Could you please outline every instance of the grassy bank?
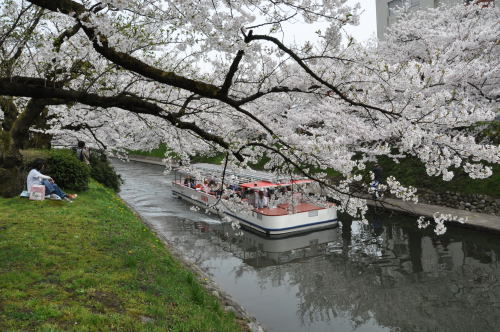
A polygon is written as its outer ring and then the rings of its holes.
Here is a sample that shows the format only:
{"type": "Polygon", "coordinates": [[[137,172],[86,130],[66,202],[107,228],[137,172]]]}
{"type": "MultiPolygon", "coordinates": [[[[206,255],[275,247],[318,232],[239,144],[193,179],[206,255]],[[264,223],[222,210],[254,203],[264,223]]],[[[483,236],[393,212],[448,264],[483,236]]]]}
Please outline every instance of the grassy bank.
{"type": "MultiPolygon", "coordinates": [[[[161,158],[165,158],[166,152],[170,152],[172,156],[176,157],[176,154],[170,151],[165,144],[160,144],[160,146],[156,148],[149,151],[137,150],[130,150],[128,154],[132,155],[147,156],[161,158]]],[[[191,160],[191,162],[196,163],[206,163],[219,164],[223,162],[224,158],[224,153],[218,153],[211,157],[203,156],[194,156],[191,160]]]]}
{"type": "Polygon", "coordinates": [[[0,331],[237,331],[241,329],[231,314],[225,313],[216,299],[205,291],[193,275],[174,260],[159,240],[155,237],[112,191],[92,181],[89,191],[84,193],[72,204],[59,201],[44,201],[38,202],[17,198],[0,200],[0,331]]]}

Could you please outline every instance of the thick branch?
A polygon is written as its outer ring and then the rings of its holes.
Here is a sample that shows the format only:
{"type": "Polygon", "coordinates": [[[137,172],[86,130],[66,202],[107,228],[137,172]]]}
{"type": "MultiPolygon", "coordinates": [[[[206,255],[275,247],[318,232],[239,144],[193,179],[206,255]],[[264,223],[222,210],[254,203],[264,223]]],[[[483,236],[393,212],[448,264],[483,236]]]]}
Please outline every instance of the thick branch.
{"type": "Polygon", "coordinates": [[[291,88],[284,86],[277,86],[265,91],[260,91],[239,100],[236,104],[236,105],[240,106],[252,101],[253,101],[265,95],[272,93],[294,92],[311,93],[311,91],[305,91],[298,88],[291,88]]]}
{"type": "Polygon", "coordinates": [[[237,70],[238,70],[238,66],[244,54],[244,50],[238,50],[237,54],[230,67],[220,91],[220,95],[227,96],[230,87],[232,83],[233,78],[237,70]]]}
{"type": "Polygon", "coordinates": [[[61,47],[65,40],[70,38],[73,36],[80,30],[81,26],[80,24],[75,24],[70,28],[64,31],[54,40],[53,44],[55,51],[59,51],[61,47]]]}
{"type": "MultiPolygon", "coordinates": [[[[229,144],[222,138],[206,131],[199,127],[193,122],[186,122],[179,119],[175,114],[167,113],[159,106],[136,97],[122,95],[110,97],[106,97],[91,93],[66,89],[45,86],[43,80],[20,78],[19,81],[15,78],[5,78],[0,80],[0,95],[29,97],[34,98],[55,98],[63,100],[65,103],[74,102],[102,108],[108,108],[115,107],[130,111],[134,113],[155,115],[168,121],[177,128],[190,130],[205,140],[213,142],[226,149],[229,149],[229,144]],[[30,81],[31,84],[25,83],[30,81]]],[[[243,160],[240,154],[234,154],[238,159],[243,160]]]]}
{"type": "Polygon", "coordinates": [[[31,126],[46,107],[48,105],[52,105],[63,104],[66,102],[61,99],[52,98],[36,99],[37,98],[30,100],[24,111],[19,115],[15,121],[12,126],[11,132],[11,136],[14,142],[15,148],[19,149],[22,148],[22,143],[28,135],[29,129],[31,126]]]}
{"type": "Polygon", "coordinates": [[[29,0],[34,4],[55,12],[60,12],[67,15],[71,15],[78,18],[78,20],[83,22],[82,27],[90,40],[92,41],[94,49],[100,54],[110,61],[126,69],[137,73],[143,76],[171,86],[187,90],[207,98],[224,100],[226,98],[219,98],[220,89],[214,85],[180,76],[174,73],[161,70],[149,65],[142,61],[122,52],[117,51],[110,46],[106,37],[99,33],[92,27],[92,23],[88,19],[89,11],[82,5],[70,0],[29,0]]]}

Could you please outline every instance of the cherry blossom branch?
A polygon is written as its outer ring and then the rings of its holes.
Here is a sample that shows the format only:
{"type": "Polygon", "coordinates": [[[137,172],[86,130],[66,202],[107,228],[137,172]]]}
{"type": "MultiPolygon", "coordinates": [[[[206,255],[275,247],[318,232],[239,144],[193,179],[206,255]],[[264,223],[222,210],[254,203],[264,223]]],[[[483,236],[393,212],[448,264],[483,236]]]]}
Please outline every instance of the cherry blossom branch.
{"type": "Polygon", "coordinates": [[[273,43],[281,50],[286,53],[296,61],[309,75],[322,84],[330,89],[343,100],[354,106],[358,106],[367,109],[375,110],[387,115],[390,115],[394,117],[400,117],[401,115],[381,108],[376,106],[372,106],[361,102],[358,102],[348,97],[343,93],[335,86],[326,81],[320,77],[308,66],[304,62],[297,54],[290,49],[286,47],[283,43],[276,38],[270,36],[262,35],[253,35],[253,31],[251,29],[248,34],[244,34],[245,39],[243,40],[247,43],[256,40],[264,40],[269,41],[273,43]]]}

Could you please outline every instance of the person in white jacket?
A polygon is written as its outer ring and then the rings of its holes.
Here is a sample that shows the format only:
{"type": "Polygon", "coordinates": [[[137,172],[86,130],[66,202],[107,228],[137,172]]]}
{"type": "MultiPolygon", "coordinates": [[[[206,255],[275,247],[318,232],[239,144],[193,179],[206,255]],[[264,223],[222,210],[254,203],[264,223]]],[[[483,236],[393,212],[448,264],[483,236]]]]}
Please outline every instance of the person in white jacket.
{"type": "Polygon", "coordinates": [[[77,197],[74,193],[69,195],[62,191],[50,176],[45,175],[40,172],[43,169],[45,162],[43,159],[37,159],[33,162],[32,167],[33,167],[28,174],[27,179],[27,189],[30,194],[33,185],[44,185],[45,189],[46,195],[51,195],[51,198],[59,198],[68,201],[72,201],[70,200],[77,197]]]}

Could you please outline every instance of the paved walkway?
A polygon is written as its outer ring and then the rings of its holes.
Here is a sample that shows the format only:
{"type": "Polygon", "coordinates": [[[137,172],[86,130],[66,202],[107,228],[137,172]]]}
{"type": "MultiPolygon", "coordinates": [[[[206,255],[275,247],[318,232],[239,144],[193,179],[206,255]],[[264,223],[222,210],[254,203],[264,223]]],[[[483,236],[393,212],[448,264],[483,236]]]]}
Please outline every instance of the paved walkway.
{"type": "Polygon", "coordinates": [[[165,165],[165,164],[162,160],[162,158],[156,157],[145,156],[135,155],[129,155],[129,160],[134,161],[148,163],[148,164],[165,165]]]}
{"type": "Polygon", "coordinates": [[[495,231],[500,232],[500,217],[493,215],[456,209],[442,206],[420,203],[416,204],[395,199],[385,198],[381,201],[367,200],[369,205],[376,206],[382,206],[385,208],[397,211],[401,211],[407,213],[412,213],[421,216],[432,217],[437,212],[448,215],[451,214],[455,224],[457,224],[461,226],[495,231]],[[462,224],[456,221],[461,218],[467,218],[469,222],[462,224]]]}
{"type": "MultiPolygon", "coordinates": [[[[451,214],[455,221],[461,218],[466,218],[469,220],[465,225],[458,222],[453,222],[459,226],[500,232],[500,217],[493,215],[462,210],[442,206],[420,203],[416,204],[395,199],[385,198],[381,201],[376,201],[369,199],[367,201],[369,205],[381,207],[392,210],[399,211],[406,213],[410,213],[421,216],[432,217],[437,212],[444,214],[451,214]]],[[[163,165],[162,158],[136,155],[130,155],[129,160],[152,164],[163,165]]]]}

